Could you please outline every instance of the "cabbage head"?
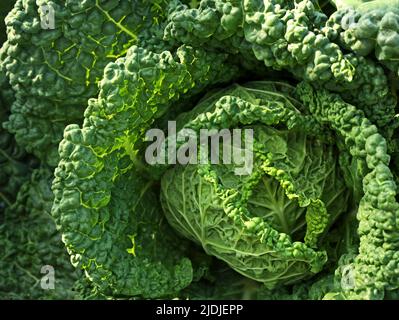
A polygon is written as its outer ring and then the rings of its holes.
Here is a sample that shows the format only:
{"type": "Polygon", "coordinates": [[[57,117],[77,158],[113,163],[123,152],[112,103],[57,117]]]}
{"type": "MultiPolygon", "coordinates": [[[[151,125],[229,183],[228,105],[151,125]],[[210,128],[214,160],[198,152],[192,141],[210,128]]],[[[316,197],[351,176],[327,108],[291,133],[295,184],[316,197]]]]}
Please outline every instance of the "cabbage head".
{"type": "MultiPolygon", "coordinates": [[[[161,179],[161,202],[167,219],[171,226],[182,235],[202,246],[206,253],[226,262],[234,270],[249,278],[265,284],[268,288],[295,283],[320,272],[328,259],[327,254],[323,247],[328,230],[340,215],[346,212],[351,192],[346,186],[339,164],[339,154],[333,135],[321,129],[320,125],[306,113],[306,108],[295,99],[295,90],[286,84],[263,81],[234,86],[206,95],[192,111],[181,114],[177,119],[178,133],[190,130],[199,134],[202,129],[234,130],[241,129],[239,144],[232,145],[232,149],[224,149],[231,140],[225,141],[219,145],[218,161],[212,160],[209,155],[208,161],[199,161],[185,165],[178,164],[168,169],[161,179]],[[251,169],[244,173],[239,170],[243,164],[235,162],[226,163],[222,160],[225,151],[242,153],[252,151],[251,169]],[[244,133],[252,131],[253,139],[249,146],[244,133]]],[[[196,160],[201,159],[200,146],[198,142],[196,160]]],[[[183,151],[188,142],[177,144],[183,151]]],[[[214,132],[214,141],[223,139],[214,132]]]]}

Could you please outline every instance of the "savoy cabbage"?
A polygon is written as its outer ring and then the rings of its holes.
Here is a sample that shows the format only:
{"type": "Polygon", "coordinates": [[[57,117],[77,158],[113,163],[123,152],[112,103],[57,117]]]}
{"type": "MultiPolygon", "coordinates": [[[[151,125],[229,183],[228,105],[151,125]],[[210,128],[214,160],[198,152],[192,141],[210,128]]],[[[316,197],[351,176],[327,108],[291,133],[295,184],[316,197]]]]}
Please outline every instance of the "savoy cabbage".
{"type": "MultiPolygon", "coordinates": [[[[174,298],[185,299],[396,299],[399,291],[399,229],[397,192],[399,155],[397,105],[399,41],[399,14],[396,1],[238,0],[181,1],[177,0],[52,0],[17,0],[4,3],[6,33],[1,30],[0,74],[0,298],[19,299],[174,298]],[[169,121],[176,121],[178,133],[187,132],[198,134],[203,130],[250,130],[253,135],[251,169],[245,174],[236,174],[241,164],[214,162],[209,154],[204,163],[149,163],[145,157],[149,144],[146,132],[154,128],[166,131],[169,121]],[[48,292],[40,288],[41,269],[46,264],[57,269],[56,290],[48,292]],[[42,28],[43,4],[54,8],[54,29],[42,28]]],[[[201,148],[197,145],[192,154],[201,156],[201,148]]],[[[176,138],[171,133],[165,141],[176,138]]]]}

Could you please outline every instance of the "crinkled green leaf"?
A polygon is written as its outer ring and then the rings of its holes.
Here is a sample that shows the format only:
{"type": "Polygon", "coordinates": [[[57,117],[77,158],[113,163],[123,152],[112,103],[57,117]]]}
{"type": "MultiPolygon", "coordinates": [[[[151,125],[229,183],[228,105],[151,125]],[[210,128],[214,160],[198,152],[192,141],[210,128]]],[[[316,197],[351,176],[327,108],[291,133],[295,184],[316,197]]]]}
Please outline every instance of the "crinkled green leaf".
{"type": "Polygon", "coordinates": [[[197,93],[209,85],[228,81],[237,73],[237,69],[226,62],[227,55],[208,52],[184,46],[173,52],[165,51],[158,54],[133,45],[126,56],[107,66],[100,88],[99,99],[89,101],[83,126],[71,125],[66,128],[59,148],[61,160],[55,172],[53,187],[55,198],[53,213],[74,264],[85,271],[90,280],[104,292],[117,296],[163,297],[174,294],[190,284],[193,274],[190,260],[186,257],[187,246],[177,238],[169,228],[157,203],[158,199],[151,190],[146,190],[148,184],[135,173],[132,160],[135,156],[136,144],[144,138],[143,132],[158,117],[168,110],[183,94],[187,96],[197,93]]]}

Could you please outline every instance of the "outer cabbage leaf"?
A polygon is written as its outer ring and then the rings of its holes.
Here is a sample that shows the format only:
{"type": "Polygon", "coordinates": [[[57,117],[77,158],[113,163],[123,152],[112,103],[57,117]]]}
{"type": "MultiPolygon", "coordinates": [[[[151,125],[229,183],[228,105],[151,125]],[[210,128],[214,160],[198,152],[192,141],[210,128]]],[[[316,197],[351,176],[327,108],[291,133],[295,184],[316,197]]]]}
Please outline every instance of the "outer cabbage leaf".
{"type": "Polygon", "coordinates": [[[315,1],[308,0],[294,1],[270,0],[266,1],[250,0],[241,1],[203,0],[197,8],[189,8],[178,1],[173,1],[171,12],[168,17],[168,24],[165,29],[165,39],[196,46],[205,44],[221,51],[240,54],[246,59],[255,57],[269,67],[278,70],[287,70],[299,79],[309,81],[320,87],[340,93],[345,100],[362,108],[370,120],[384,130],[384,135],[388,137],[392,135],[392,125],[395,114],[396,99],[389,90],[389,82],[382,67],[370,59],[345,52],[335,43],[329,28],[325,29],[327,18],[315,5],[315,1]]]}
{"type": "MultiPolygon", "coordinates": [[[[4,70],[0,68],[0,212],[3,212],[5,208],[11,205],[14,201],[20,187],[23,183],[29,179],[32,167],[37,165],[36,160],[25,152],[24,149],[17,145],[13,136],[2,127],[3,123],[7,120],[9,113],[9,107],[13,100],[13,96],[7,83],[5,76],[4,70]]],[[[1,51],[0,53],[0,62],[2,58],[1,51]]]]}
{"type": "Polygon", "coordinates": [[[399,55],[399,2],[394,0],[386,1],[377,1],[367,2],[360,6],[348,6],[339,10],[329,17],[329,20],[326,26],[331,39],[338,42],[343,48],[354,51],[358,56],[367,56],[372,54],[387,67],[393,71],[398,78],[399,74],[399,63],[397,59],[399,55]]]}
{"type": "Polygon", "coordinates": [[[98,95],[98,85],[107,64],[126,54],[127,49],[137,42],[141,31],[145,29],[147,37],[151,37],[151,27],[160,23],[165,12],[164,8],[168,1],[164,0],[123,0],[119,1],[111,0],[56,0],[49,2],[45,0],[18,0],[14,8],[7,18],[8,41],[4,45],[5,58],[3,64],[9,81],[16,94],[9,119],[6,125],[7,130],[14,134],[18,144],[52,166],[57,166],[58,160],[57,147],[62,138],[63,130],[67,124],[81,122],[88,99],[98,95]],[[54,11],[55,29],[43,29],[41,25],[44,13],[41,9],[41,5],[50,5],[54,11]]]}
{"type": "MultiPolygon", "coordinates": [[[[381,299],[391,291],[397,290],[399,286],[398,266],[399,258],[398,241],[399,237],[398,220],[399,205],[396,200],[397,188],[394,177],[389,167],[390,157],[387,152],[387,142],[378,132],[377,128],[368,121],[362,112],[354,107],[343,102],[340,97],[321,90],[315,91],[311,86],[304,84],[298,87],[298,96],[304,104],[308,105],[313,115],[322,123],[327,124],[345,139],[345,144],[351,155],[367,165],[368,169],[363,178],[363,187],[364,195],[360,202],[357,217],[359,221],[358,233],[360,238],[359,253],[352,253],[352,262],[346,266],[352,269],[353,285],[349,288],[340,288],[341,296],[350,299],[381,299]]],[[[341,264],[341,271],[345,270],[341,264]]]]}
{"type": "Polygon", "coordinates": [[[34,171],[31,177],[20,189],[15,203],[7,209],[0,225],[0,250],[1,254],[0,265],[0,299],[73,299],[75,295],[74,286],[79,274],[72,266],[58,231],[50,214],[53,201],[53,195],[51,191],[52,172],[47,168],[41,168],[34,171]],[[41,269],[46,266],[51,266],[54,271],[54,287],[49,286],[51,279],[46,280],[45,276],[51,276],[48,269],[41,269]],[[42,288],[42,282],[48,286],[42,288]]]}
{"type": "Polygon", "coordinates": [[[100,88],[99,99],[89,101],[82,129],[75,125],[67,126],[59,149],[61,160],[55,172],[53,187],[55,198],[52,213],[63,235],[63,239],[75,265],[83,269],[95,286],[108,295],[117,296],[163,297],[175,294],[191,282],[193,275],[192,264],[186,256],[188,247],[170,231],[152,191],[145,192],[147,183],[137,176],[133,160],[145,129],[172,106],[183,94],[187,97],[201,91],[209,85],[230,81],[238,72],[237,68],[226,62],[227,55],[197,50],[184,46],[172,52],[165,51],[159,54],[133,46],[126,56],[107,66],[100,88]]]}

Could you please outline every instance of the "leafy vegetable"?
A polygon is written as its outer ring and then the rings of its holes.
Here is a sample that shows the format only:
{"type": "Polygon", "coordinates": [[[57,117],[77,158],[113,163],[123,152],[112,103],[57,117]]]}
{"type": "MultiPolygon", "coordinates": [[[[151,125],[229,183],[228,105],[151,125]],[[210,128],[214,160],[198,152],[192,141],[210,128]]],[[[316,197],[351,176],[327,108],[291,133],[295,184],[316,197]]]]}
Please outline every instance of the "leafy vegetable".
{"type": "Polygon", "coordinates": [[[277,285],[294,283],[320,271],[327,259],[326,252],[311,250],[318,247],[320,238],[337,216],[346,211],[348,193],[343,182],[333,146],[315,137],[317,133],[323,135],[314,120],[299,112],[296,106],[303,110],[303,106],[293,105],[289,98],[277,93],[278,84],[257,82],[224,90],[222,96],[218,93],[204,100],[187,115],[183,115],[184,123],[181,127],[193,129],[199,133],[200,129],[232,128],[245,124],[244,128],[252,127],[254,131],[254,171],[247,176],[236,176],[236,165],[198,165],[178,166],[168,171],[162,178],[162,195],[164,211],[170,224],[183,235],[201,244],[205,252],[227,262],[233,269],[272,288],[277,285]],[[284,125],[285,129],[272,129],[277,125],[284,125]]]}
{"type": "MultiPolygon", "coordinates": [[[[0,298],[19,299],[393,299],[399,298],[399,230],[398,213],[399,153],[397,105],[399,46],[397,1],[329,0],[204,0],[200,1],[158,0],[67,0],[18,0],[5,20],[7,35],[0,53],[0,298]],[[145,156],[149,150],[148,129],[167,130],[171,120],[177,121],[177,135],[201,136],[202,130],[236,132],[238,137],[230,150],[234,155],[250,155],[242,162],[224,163],[225,144],[208,149],[216,154],[206,154],[199,143],[190,148],[187,139],[176,144],[186,162],[149,163],[145,156]],[[42,266],[55,268],[55,290],[44,290],[42,266]]],[[[168,161],[176,135],[169,131],[165,138],[168,161]]],[[[11,9],[6,1],[0,15],[11,9]]]]}
{"type": "Polygon", "coordinates": [[[190,261],[184,257],[185,246],[175,245],[172,232],[169,239],[168,229],[160,208],[147,205],[156,203],[154,196],[145,186],[149,183],[140,182],[130,160],[134,155],[134,145],[140,138],[138,134],[151,124],[156,114],[167,108],[183,94],[193,94],[210,84],[230,80],[236,69],[225,62],[227,55],[213,54],[183,46],[173,53],[165,51],[159,55],[133,45],[126,56],[107,66],[101,86],[99,99],[91,100],[82,129],[73,124],[66,128],[60,147],[61,160],[55,174],[53,189],[55,196],[53,214],[63,233],[63,238],[75,264],[85,270],[96,285],[115,295],[141,295],[145,297],[156,297],[174,294],[191,282],[192,270],[190,261]]]}
{"type": "MultiPolygon", "coordinates": [[[[6,121],[9,114],[9,107],[13,100],[14,99],[13,94],[8,85],[5,76],[4,70],[0,68],[0,214],[4,211],[6,207],[12,204],[19,189],[24,182],[29,179],[32,167],[36,166],[36,160],[25,152],[22,147],[18,146],[12,134],[3,129],[2,125],[6,121]]],[[[0,52],[0,62],[2,58],[2,56],[0,52]]]]}
{"type": "Polygon", "coordinates": [[[397,60],[399,40],[399,4],[396,0],[390,1],[372,1],[364,3],[360,5],[352,5],[344,1],[345,6],[341,4],[341,9],[334,13],[329,19],[327,26],[331,37],[338,41],[343,48],[351,50],[359,56],[367,56],[372,54],[399,77],[399,65],[397,60]]]}
{"type": "Polygon", "coordinates": [[[0,265],[0,299],[72,299],[75,294],[73,290],[75,282],[78,278],[78,272],[73,269],[66,251],[61,244],[61,238],[50,215],[53,199],[53,195],[50,188],[52,176],[52,172],[45,167],[34,171],[31,178],[20,189],[16,202],[6,210],[0,226],[0,250],[1,254],[0,265]],[[50,274],[46,266],[53,268],[54,274],[54,286],[46,286],[50,284],[44,277],[50,274]]]}
{"type": "Polygon", "coordinates": [[[249,54],[264,62],[266,66],[279,70],[284,69],[294,74],[297,78],[310,81],[319,87],[323,87],[332,91],[341,93],[348,102],[356,104],[364,110],[368,118],[381,127],[386,126],[386,137],[392,134],[391,126],[395,113],[396,100],[389,91],[388,80],[382,68],[372,60],[352,54],[348,54],[336,44],[331,41],[329,33],[324,28],[327,17],[315,8],[314,1],[309,0],[299,1],[286,1],[276,0],[263,2],[250,0],[240,1],[234,1],[213,0],[211,1],[202,1],[198,9],[191,9],[177,1],[173,2],[175,6],[173,13],[169,15],[168,24],[165,29],[164,37],[169,40],[191,45],[200,45],[205,43],[218,49],[234,53],[241,53],[246,58],[249,54]]]}
{"type": "Polygon", "coordinates": [[[16,94],[9,119],[5,126],[15,137],[19,144],[45,162],[54,167],[58,161],[57,146],[62,137],[62,133],[66,124],[80,122],[88,99],[98,94],[98,83],[101,79],[105,65],[126,54],[127,49],[137,42],[140,30],[147,29],[154,23],[158,23],[162,18],[160,14],[167,1],[162,0],[118,1],[95,0],[85,1],[75,0],[69,1],[57,0],[50,2],[53,9],[55,28],[51,29],[42,28],[43,12],[40,7],[48,4],[46,0],[18,0],[6,21],[8,28],[8,39],[3,48],[7,54],[3,64],[7,72],[7,77],[16,94]]]}

